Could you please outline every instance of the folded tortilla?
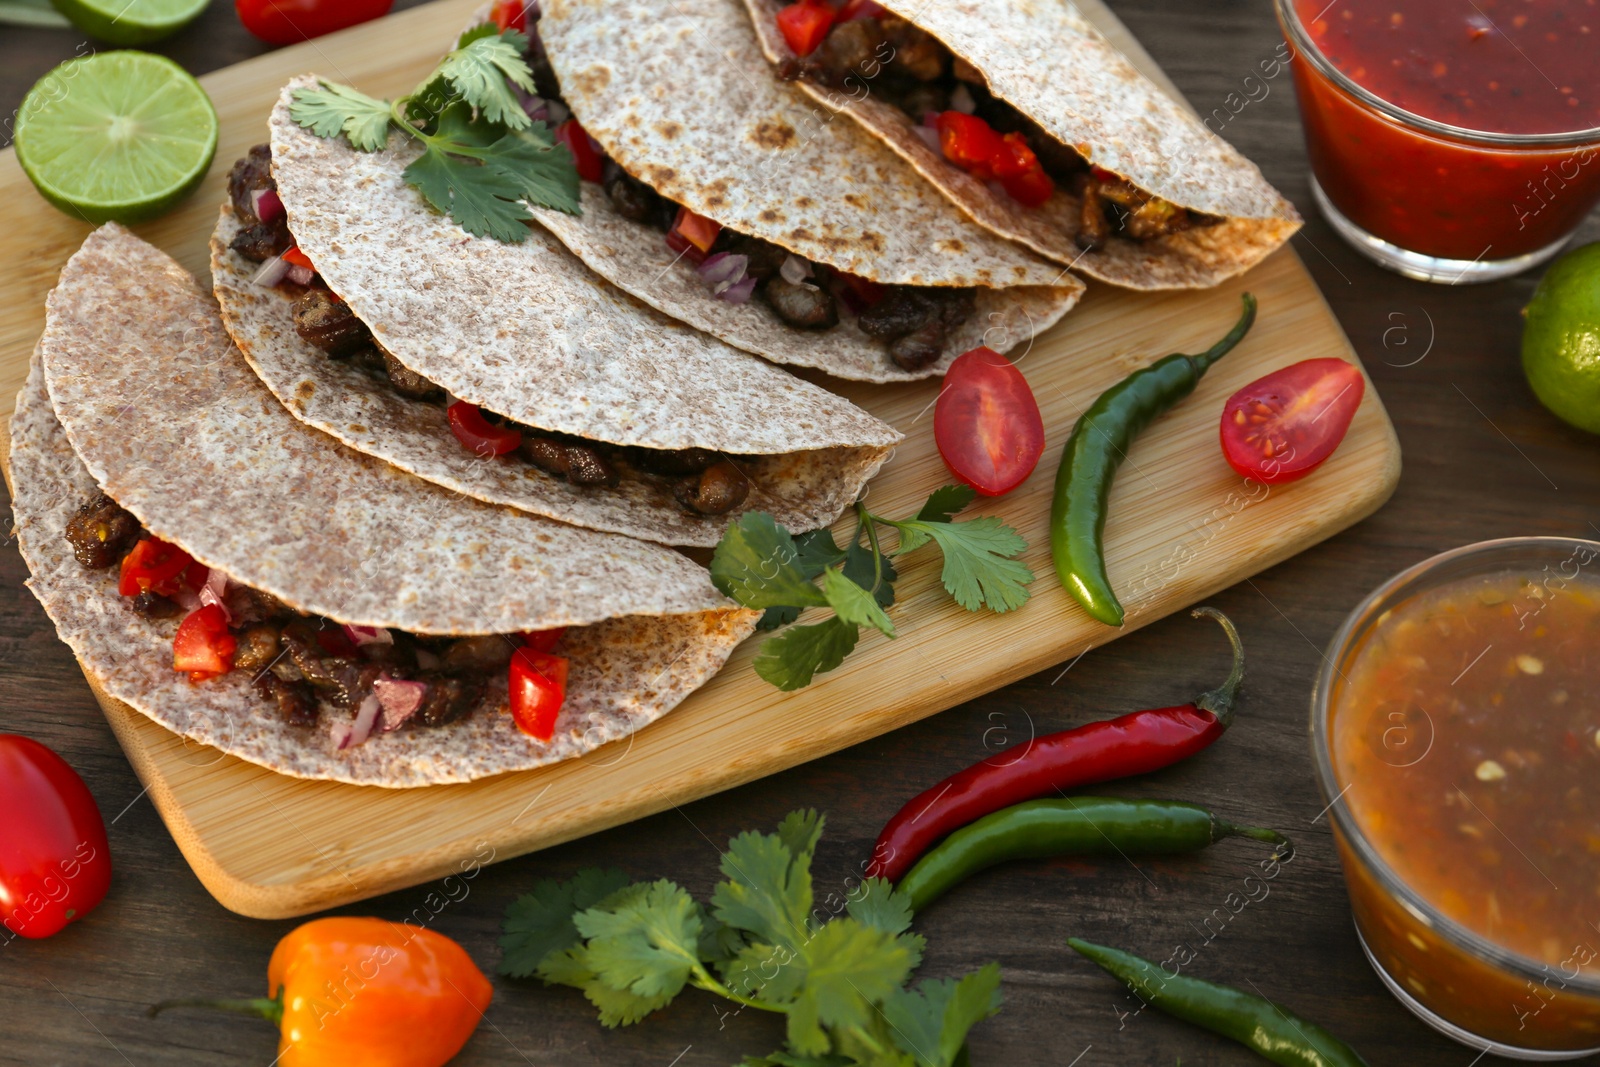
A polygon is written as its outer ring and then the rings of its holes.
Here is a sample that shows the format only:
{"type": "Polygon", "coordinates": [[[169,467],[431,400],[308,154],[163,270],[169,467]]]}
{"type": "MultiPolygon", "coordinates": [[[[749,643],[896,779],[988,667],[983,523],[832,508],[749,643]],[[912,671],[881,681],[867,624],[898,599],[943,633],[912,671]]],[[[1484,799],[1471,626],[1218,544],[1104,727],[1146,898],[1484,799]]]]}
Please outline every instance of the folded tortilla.
{"type": "Polygon", "coordinates": [[[88,672],[104,690],[173,731],[283,774],[393,787],[459,782],[575,757],[659,718],[716,673],[759,618],[721,598],[702,569],[669,548],[554,523],[450,493],[346,448],[289,416],[252,373],[228,339],[211,301],[174,261],[119,227],[110,224],[93,233],[67,265],[49,301],[47,327],[11,425],[14,505],[20,548],[33,576],[28,583],[88,672]],[[143,620],[117,592],[117,567],[91,571],[77,562],[62,532],[76,509],[102,489],[152,532],[241,583],[333,621],[431,635],[500,634],[570,626],[562,645],[571,662],[567,696],[551,743],[522,734],[506,712],[503,686],[463,722],[380,734],[335,753],[322,731],[287,725],[240,670],[195,685],[171,668],[175,620],[143,620]]]}
{"type": "MultiPolygon", "coordinates": [[[[1013,106],[1091,163],[1176,206],[1224,219],[1222,223],[1140,242],[1113,236],[1101,250],[1085,251],[1073,240],[1079,229],[1079,199],[1061,187],[1041,208],[1028,208],[966,173],[915,132],[916,122],[901,109],[865,91],[839,92],[803,79],[798,84],[831,113],[844,112],[878,136],[980,225],[1099,280],[1140,290],[1210,287],[1251,267],[1287,240],[1302,225],[1297,211],[1263,177],[1257,167],[1141,73],[1067,0],[883,0],[881,5],[926,31],[984,75],[990,92],[1013,106]]],[[[745,0],[767,58],[777,65],[794,59],[775,21],[786,0],[745,0]]]]}
{"type": "Polygon", "coordinates": [[[863,334],[849,317],[827,332],[805,331],[786,324],[759,299],[737,306],[719,300],[651,227],[622,217],[599,188],[585,183],[581,217],[537,209],[534,215],[595,271],[653,306],[749,352],[846,378],[879,382],[911,380],[942,374],[957,355],[982,343],[1004,352],[1052,326],[1079,300],[1083,285],[1057,265],[977,226],[874,138],[850,122],[836,120],[771,75],[738,0],[694,0],[664,5],[635,0],[549,0],[536,26],[567,103],[584,128],[622,168],[666,197],[733,230],[777,244],[806,259],[880,283],[943,287],[978,287],[976,311],[951,337],[940,360],[917,371],[902,370],[888,359],[882,342],[863,334]]]}
{"type": "Polygon", "coordinates": [[[231,335],[274,394],[298,417],[355,448],[458,492],[574,524],[670,544],[712,546],[742,511],[767,510],[794,532],[826,526],[852,503],[902,435],[850,402],[661,314],[597,277],[555,239],[535,225],[521,245],[471,235],[427,205],[401,175],[420,150],[396,137],[385,152],[356,152],[342,139],[323,139],[295,124],[288,111],[292,90],[316,83],[307,76],[286,87],[271,118],[273,173],[294,237],[328,285],[398,361],[456,397],[531,427],[614,445],[669,450],[697,447],[735,456],[754,487],[741,507],[709,517],[685,510],[661,481],[644,477],[620,459],[621,485],[579,487],[512,459],[482,460],[454,439],[443,407],[400,397],[350,365],[333,360],[295,335],[288,296],[250,282],[258,267],[226,248],[237,223],[225,207],[211,250],[216,294],[231,335]]]}

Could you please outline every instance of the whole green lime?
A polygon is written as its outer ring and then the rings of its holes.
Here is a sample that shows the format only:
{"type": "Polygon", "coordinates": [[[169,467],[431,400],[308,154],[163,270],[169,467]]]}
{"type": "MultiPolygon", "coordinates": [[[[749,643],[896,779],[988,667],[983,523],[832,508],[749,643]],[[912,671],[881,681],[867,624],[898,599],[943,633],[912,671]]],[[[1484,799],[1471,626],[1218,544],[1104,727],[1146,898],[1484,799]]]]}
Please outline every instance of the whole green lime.
{"type": "Polygon", "coordinates": [[[1559,259],[1544,275],[1527,307],[1522,340],[1522,365],[1526,378],[1537,397],[1550,411],[1571,425],[1592,433],[1600,433],[1600,241],[1576,248],[1559,259]]]}

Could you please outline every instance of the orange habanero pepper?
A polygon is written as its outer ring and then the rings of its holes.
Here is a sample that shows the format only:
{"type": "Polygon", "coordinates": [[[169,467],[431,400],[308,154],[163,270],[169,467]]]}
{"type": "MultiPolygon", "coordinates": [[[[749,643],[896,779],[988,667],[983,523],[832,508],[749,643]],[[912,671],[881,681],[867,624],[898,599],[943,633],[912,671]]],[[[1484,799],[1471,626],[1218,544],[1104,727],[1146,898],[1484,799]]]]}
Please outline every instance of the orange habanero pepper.
{"type": "Polygon", "coordinates": [[[269,998],[233,1000],[182,999],[164,1002],[150,1009],[151,1016],[173,1006],[207,1007],[261,1016],[280,1026],[279,1063],[282,1067],[441,1067],[457,1054],[474,1031],[492,998],[491,984],[458,943],[434,931],[375,918],[331,917],[302,924],[278,942],[268,966],[269,998]]]}

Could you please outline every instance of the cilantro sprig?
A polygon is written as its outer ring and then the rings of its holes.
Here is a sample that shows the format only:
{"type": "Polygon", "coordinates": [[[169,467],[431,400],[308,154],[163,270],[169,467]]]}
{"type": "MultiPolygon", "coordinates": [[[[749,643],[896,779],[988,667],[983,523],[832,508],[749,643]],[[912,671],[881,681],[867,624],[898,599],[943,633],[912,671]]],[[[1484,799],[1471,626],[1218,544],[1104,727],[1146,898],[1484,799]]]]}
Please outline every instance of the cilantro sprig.
{"type": "Polygon", "coordinates": [[[742,833],[731,840],[719,866],[725,879],[715,886],[707,907],[670,880],[631,883],[620,871],[586,869],[567,882],[541,881],[507,910],[500,973],[580,988],[608,1028],[636,1023],[692,986],[738,1004],[786,1016],[786,1048],[764,1057],[746,1057],[742,1067],[847,1067],[949,1067],[963,1061],[967,1036],[972,1026],[999,1011],[999,967],[993,963],[958,979],[932,980],[906,986],[922,957],[925,941],[909,931],[913,915],[907,898],[882,879],[861,880],[828,915],[817,903],[810,866],[825,822],[814,810],[787,815],[774,834],[742,833]]]}
{"type": "Polygon", "coordinates": [[[953,517],[975,500],[975,491],[966,486],[948,485],[936,490],[912,519],[888,520],[857,504],[858,528],[848,547],[840,548],[829,531],[821,530],[794,537],[767,513],[749,512],[728,530],[714,552],[710,570],[714,584],[742,606],[764,610],[760,628],[772,630],[795,622],[804,608],[831,607],[834,616],[816,624],[798,625],[766,641],[753,664],[758,675],[784,691],[808,686],[816,674],[837,668],[856,646],[862,626],[869,626],[894,639],[896,628],[884,609],[894,604],[895,558],[934,542],[943,554],[942,583],[955,601],[966,610],[1011,611],[1026,603],[1033,572],[1016,557],[1028,547],[1018,532],[991,515],[958,522],[953,517]],[[898,545],[890,554],[880,544],[885,528],[898,534],[898,545]]]}
{"type": "Polygon", "coordinates": [[[534,77],[524,58],[529,42],[525,34],[484,24],[467,31],[415,92],[391,102],[370,97],[349,86],[326,82],[293,92],[290,113],[297,124],[326,139],[343,135],[354,149],[369,153],[386,147],[392,130],[423,145],[423,153],[405,169],[404,177],[434,208],[447,213],[470,234],[517,244],[527,239],[528,204],[579,214],[579,181],[573,157],[567,147],[555,143],[547,124],[529,119],[516,92],[534,92],[534,77]]]}

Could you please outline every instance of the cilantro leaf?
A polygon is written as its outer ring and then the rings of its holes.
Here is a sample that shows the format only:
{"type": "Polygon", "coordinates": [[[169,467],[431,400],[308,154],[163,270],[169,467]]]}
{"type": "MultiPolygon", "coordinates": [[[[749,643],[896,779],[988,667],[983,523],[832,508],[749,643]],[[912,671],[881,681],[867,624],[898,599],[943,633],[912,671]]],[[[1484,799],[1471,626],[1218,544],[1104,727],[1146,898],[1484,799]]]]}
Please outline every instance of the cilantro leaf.
{"type": "Polygon", "coordinates": [[[473,26],[462,32],[457,41],[456,49],[464,48],[476,40],[488,37],[496,36],[501,32],[496,24],[490,20],[473,26]]]}
{"type": "Polygon", "coordinates": [[[654,1011],[669,1004],[674,997],[667,995],[643,996],[610,988],[597,977],[589,965],[586,947],[580,944],[547,957],[539,966],[539,976],[548,983],[572,986],[581,990],[598,1011],[601,1024],[609,1028],[636,1023],[654,1011]]]}
{"type": "Polygon", "coordinates": [[[519,183],[490,168],[458,159],[430,144],[424,153],[406,167],[403,175],[406,182],[417,188],[433,207],[449,214],[465,231],[476,236],[490,236],[503,242],[516,244],[526,240],[528,233],[525,223],[532,218],[531,213],[518,199],[520,191],[519,183]]]}
{"type": "Polygon", "coordinates": [[[822,592],[812,584],[813,574],[808,574],[799,562],[799,549],[793,537],[768,514],[763,512],[748,512],[727,530],[714,552],[710,570],[713,582],[720,591],[745,607],[756,608],[823,606],[828,603],[822,592]]]}
{"type": "Polygon", "coordinates": [[[960,522],[934,522],[919,520],[889,523],[899,530],[902,539],[896,554],[914,551],[932,538],[945,554],[942,578],[946,588],[962,608],[973,611],[985,606],[998,613],[1021,607],[1030,597],[1025,587],[1035,578],[1030,569],[1019,560],[1011,558],[1026,549],[1026,542],[1017,532],[992,515],[960,522]]]}
{"type": "Polygon", "coordinates": [[[579,943],[580,936],[572,921],[574,913],[588,909],[627,885],[629,878],[619,870],[586,868],[564,883],[547,878],[536,883],[531,892],[520,897],[507,908],[503,934],[499,942],[503,952],[498,972],[515,978],[533,975],[545,957],[579,943]]]}
{"type": "Polygon", "coordinates": [[[884,1000],[883,1011],[891,1025],[895,1042],[923,1067],[951,1067],[959,1060],[971,1026],[999,1012],[999,964],[991,963],[956,980],[929,980],[919,983],[916,991],[895,990],[884,1000]]]}
{"type": "MultiPolygon", "coordinates": [[[[713,916],[727,925],[750,932],[765,943],[797,947],[809,934],[813,894],[809,851],[796,858],[784,836],[745,832],[734,837],[723,855],[720,868],[727,879],[716,886],[711,897],[713,916]]],[[[795,841],[803,831],[796,824],[784,835],[795,841]]]]}
{"type": "Polygon", "coordinates": [[[792,691],[809,685],[816,673],[830,671],[838,667],[854,648],[859,638],[859,628],[836,617],[820,623],[794,627],[766,640],[753,662],[753,667],[758,676],[783,691],[792,691]]]}
{"type": "Polygon", "coordinates": [[[955,513],[962,511],[974,501],[977,495],[976,490],[966,484],[948,484],[934,491],[918,513],[915,519],[927,522],[949,522],[955,513]]]}
{"type": "MultiPolygon", "coordinates": [[[[843,571],[844,575],[866,590],[872,591],[875,577],[872,549],[858,541],[849,547],[845,554],[843,571]]],[[[898,579],[898,574],[889,556],[879,556],[878,586],[874,594],[879,606],[887,608],[895,602],[894,582],[898,579]]]]}
{"type": "Polygon", "coordinates": [[[825,817],[814,809],[800,809],[788,813],[778,826],[776,836],[789,850],[794,863],[806,865],[808,870],[825,824],[825,817]]]}
{"type": "Polygon", "coordinates": [[[644,891],[609,900],[573,916],[573,923],[587,942],[585,947],[586,965],[605,987],[646,999],[676,996],[699,965],[700,907],[686,891],[671,881],[661,880],[643,887],[644,891]]]}
{"type": "Polygon", "coordinates": [[[830,1054],[819,1056],[798,1056],[782,1051],[778,1051],[763,1057],[746,1057],[739,1067],[848,1067],[857,1061],[845,1056],[830,1054]]]}
{"type": "Polygon", "coordinates": [[[565,146],[555,146],[547,126],[541,122],[524,129],[507,132],[490,146],[481,157],[485,166],[497,168],[505,175],[520,182],[521,198],[531,204],[573,215],[581,214],[579,185],[580,181],[573,156],[565,146]]]}
{"type": "MultiPolygon", "coordinates": [[[[826,529],[817,529],[793,538],[797,551],[796,563],[808,581],[819,575],[829,566],[835,565],[846,559],[846,574],[851,573],[847,556],[837,546],[830,531],[826,529]]],[[[787,605],[768,607],[758,625],[758,629],[766,632],[794,622],[803,610],[802,606],[787,605]]],[[[870,557],[867,564],[870,575],[870,557]]],[[[889,592],[892,601],[892,588],[889,592]]]]}
{"type": "Polygon", "coordinates": [[[899,990],[911,971],[912,961],[909,951],[896,937],[847,917],[825,923],[803,947],[805,981],[788,1014],[787,1037],[793,1051],[807,1055],[822,1055],[830,1050],[830,1040],[823,1027],[853,1028],[866,1025],[874,1016],[874,1005],[899,990]]]}
{"type": "Polygon", "coordinates": [[[847,910],[849,915],[869,927],[893,934],[900,934],[910,928],[913,916],[909,895],[895,891],[893,884],[882,878],[874,877],[865,879],[861,884],[862,894],[847,901],[847,910]]]}
{"type": "Polygon", "coordinates": [[[295,122],[320,137],[331,138],[344,134],[353,148],[359,151],[375,151],[386,146],[391,113],[387,102],[368,96],[350,87],[335,83],[321,82],[318,89],[303,88],[293,91],[290,113],[295,122]]]}
{"type": "Polygon", "coordinates": [[[842,571],[830,568],[824,572],[822,591],[839,619],[852,626],[870,625],[892,639],[895,635],[894,626],[870,592],[843,575],[842,571]]]}
{"type": "Polygon", "coordinates": [[[799,992],[805,980],[805,970],[798,950],[788,946],[757,942],[746,946],[721,969],[726,987],[739,995],[758,998],[769,1004],[785,1005],[791,1002],[799,992]]]}
{"type": "Polygon", "coordinates": [[[436,73],[449,82],[459,93],[464,101],[481,112],[490,122],[501,124],[512,130],[525,129],[532,123],[511,86],[531,92],[535,89],[533,75],[523,56],[528,46],[528,38],[520,32],[509,30],[493,35],[468,32],[461,38],[467,42],[444,57],[436,73]]]}

